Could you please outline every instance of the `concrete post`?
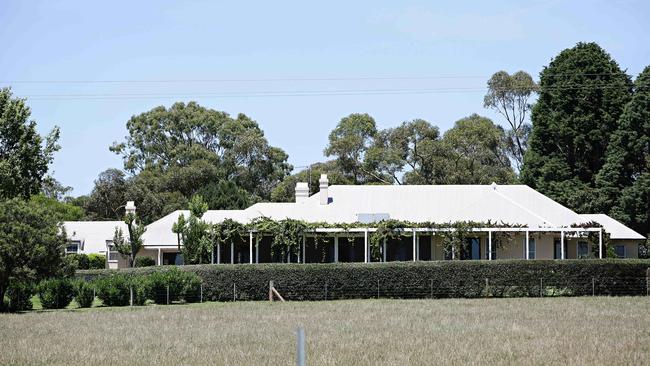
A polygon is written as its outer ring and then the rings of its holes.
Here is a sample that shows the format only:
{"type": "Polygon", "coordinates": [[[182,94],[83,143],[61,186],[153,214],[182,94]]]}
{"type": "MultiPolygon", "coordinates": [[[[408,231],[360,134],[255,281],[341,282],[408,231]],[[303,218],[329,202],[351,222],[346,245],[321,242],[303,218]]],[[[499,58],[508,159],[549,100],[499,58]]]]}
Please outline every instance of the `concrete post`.
{"type": "Polygon", "coordinates": [[[249,231],[249,264],[252,264],[253,262],[253,232],[251,231],[249,231]]]}

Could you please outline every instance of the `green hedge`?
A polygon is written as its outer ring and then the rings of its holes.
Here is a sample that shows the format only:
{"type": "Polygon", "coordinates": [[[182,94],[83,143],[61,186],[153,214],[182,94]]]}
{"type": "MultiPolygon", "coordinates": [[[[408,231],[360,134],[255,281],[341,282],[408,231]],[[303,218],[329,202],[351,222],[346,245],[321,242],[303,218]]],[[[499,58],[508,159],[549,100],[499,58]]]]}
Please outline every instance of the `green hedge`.
{"type": "MultiPolygon", "coordinates": [[[[287,300],[312,300],[380,297],[399,298],[558,296],[610,295],[646,295],[648,290],[648,275],[650,260],[608,259],[604,260],[533,260],[402,262],[381,263],[307,264],[208,265],[180,266],[182,270],[196,273],[203,281],[203,299],[208,300],[224,301],[231,300],[262,300],[268,298],[269,281],[273,280],[276,288],[287,300]]],[[[96,271],[78,271],[77,275],[88,279],[117,272],[128,274],[145,274],[170,270],[175,267],[158,267],[96,271]]]]}

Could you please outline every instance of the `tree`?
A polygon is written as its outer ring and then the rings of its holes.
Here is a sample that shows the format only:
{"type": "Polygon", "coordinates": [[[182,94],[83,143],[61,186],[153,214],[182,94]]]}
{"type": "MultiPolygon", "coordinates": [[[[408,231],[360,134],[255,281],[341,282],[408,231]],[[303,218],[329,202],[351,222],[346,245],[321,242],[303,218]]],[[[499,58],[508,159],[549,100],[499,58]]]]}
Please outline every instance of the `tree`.
{"type": "Polygon", "coordinates": [[[40,205],[34,202],[14,198],[8,200],[0,201],[0,311],[6,311],[3,299],[7,289],[12,283],[24,282],[34,282],[58,273],[63,265],[63,253],[67,241],[65,233],[59,222],[58,217],[48,207],[40,205]]]}
{"type": "Polygon", "coordinates": [[[36,122],[29,120],[31,112],[24,99],[13,98],[9,88],[0,89],[0,198],[6,198],[19,197],[28,198],[32,195],[40,192],[49,165],[53,158],[53,154],[60,148],[57,142],[59,138],[59,130],[57,126],[45,137],[40,136],[36,129],[36,122]]]}
{"type": "Polygon", "coordinates": [[[533,127],[520,176],[521,181],[553,199],[579,212],[591,211],[596,196],[594,192],[595,177],[605,162],[605,153],[612,134],[617,128],[624,107],[630,99],[632,87],[630,79],[607,53],[595,43],[579,43],[574,48],[563,50],[540,74],[539,98],[532,110],[531,118],[533,127]]]}
{"type": "Polygon", "coordinates": [[[146,231],[146,226],[138,224],[137,214],[130,212],[125,215],[124,220],[127,226],[128,233],[128,238],[125,238],[122,229],[118,227],[115,228],[113,243],[116,249],[120,254],[128,259],[128,266],[133,268],[135,265],[135,260],[138,253],[144,244],[142,236],[146,231]]]}
{"type": "Polygon", "coordinates": [[[504,71],[500,71],[492,75],[488,82],[488,92],[484,98],[484,107],[495,110],[504,117],[510,126],[510,130],[507,131],[508,151],[515,163],[518,171],[520,170],[523,162],[523,157],[527,147],[527,142],[531,127],[527,122],[527,115],[531,108],[530,99],[536,92],[538,88],[536,83],[529,74],[523,71],[519,71],[511,75],[504,71]]]}
{"type": "Polygon", "coordinates": [[[211,252],[213,248],[213,244],[208,235],[208,231],[209,225],[201,219],[203,215],[208,209],[208,205],[200,195],[194,195],[189,203],[190,215],[187,220],[181,215],[177,221],[176,232],[179,238],[183,238],[183,246],[182,250],[184,260],[186,264],[193,264],[210,263],[211,252]]]}
{"type": "Polygon", "coordinates": [[[124,214],[124,206],[127,200],[126,193],[127,187],[127,183],[125,175],[121,170],[112,168],[100,173],[97,179],[94,183],[94,187],[88,198],[84,206],[88,219],[93,220],[119,220],[124,214]]]}
{"type": "MultiPolygon", "coordinates": [[[[217,181],[200,188],[197,193],[205,199],[209,209],[214,210],[227,210],[244,209],[250,206],[252,200],[249,193],[244,189],[238,186],[234,183],[230,181],[217,181]]],[[[273,193],[271,193],[272,198],[273,193]]]]}
{"type": "Polygon", "coordinates": [[[453,128],[445,132],[442,142],[446,151],[443,156],[445,164],[439,164],[447,167],[444,176],[444,184],[489,184],[493,182],[500,184],[508,184],[514,182],[515,176],[506,152],[505,133],[501,127],[495,125],[489,118],[473,114],[456,122],[453,128]]]}
{"type": "Polygon", "coordinates": [[[42,194],[31,196],[30,201],[37,205],[48,208],[49,211],[59,219],[59,221],[76,221],[83,220],[85,216],[84,210],[80,207],[67,202],[62,202],[53,198],[48,197],[42,194]]]}
{"type": "Polygon", "coordinates": [[[365,154],[369,149],[373,139],[377,133],[375,120],[369,114],[352,114],[341,119],[336,128],[329,134],[329,144],[324,151],[325,156],[334,156],[337,164],[341,172],[355,184],[362,184],[366,182],[376,180],[372,177],[369,177],[363,166],[365,154]]]}
{"type": "Polygon", "coordinates": [[[125,170],[134,174],[148,171],[160,178],[160,183],[164,191],[180,192],[186,197],[191,197],[197,189],[210,183],[222,180],[232,181],[250,193],[264,199],[269,199],[271,190],[290,172],[291,166],[286,162],[288,155],[280,149],[270,146],[258,124],[244,114],[240,114],[235,118],[230,117],[227,113],[205,108],[194,102],[187,103],[176,103],[168,109],[161,106],[131,118],[127,123],[129,134],[124,142],[112,144],[111,151],[123,156],[125,170]]]}
{"type": "Polygon", "coordinates": [[[644,234],[650,233],[650,210],[647,205],[650,200],[650,66],[645,68],[635,81],[633,97],[625,107],[617,129],[611,136],[611,141],[608,147],[604,166],[599,172],[596,178],[596,183],[598,188],[597,209],[602,212],[610,213],[617,219],[636,230],[644,234]]]}

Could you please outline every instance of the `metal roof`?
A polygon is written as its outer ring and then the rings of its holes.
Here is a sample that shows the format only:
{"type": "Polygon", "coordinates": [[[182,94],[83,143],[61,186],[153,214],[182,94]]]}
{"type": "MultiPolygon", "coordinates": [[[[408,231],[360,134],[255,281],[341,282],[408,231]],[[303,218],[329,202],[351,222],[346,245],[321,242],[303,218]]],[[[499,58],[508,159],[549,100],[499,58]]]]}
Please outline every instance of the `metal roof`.
{"type": "Polygon", "coordinates": [[[609,233],[611,239],[645,240],[645,237],[626,226],[613,218],[605,214],[581,214],[580,216],[587,221],[593,221],[598,223],[602,225],[607,233],[609,233]]]}

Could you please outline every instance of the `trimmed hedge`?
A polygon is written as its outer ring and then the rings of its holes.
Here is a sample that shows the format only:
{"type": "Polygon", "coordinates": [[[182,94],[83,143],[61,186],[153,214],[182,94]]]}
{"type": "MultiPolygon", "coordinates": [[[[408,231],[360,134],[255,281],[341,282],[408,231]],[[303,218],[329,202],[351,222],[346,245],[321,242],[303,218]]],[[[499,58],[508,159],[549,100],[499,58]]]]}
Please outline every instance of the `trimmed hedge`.
{"type": "Polygon", "coordinates": [[[47,279],[40,282],[37,288],[37,290],[43,309],[62,309],[68,306],[74,297],[74,287],[72,281],[66,278],[60,279],[54,278],[56,279],[47,279]]]}
{"type": "Polygon", "coordinates": [[[87,308],[91,307],[94,300],[95,294],[94,287],[89,283],[85,281],[81,280],[74,281],[74,298],[80,308],[87,308]]]}
{"type": "Polygon", "coordinates": [[[89,269],[105,269],[106,267],[106,257],[105,255],[95,254],[93,253],[88,255],[89,267],[89,269]]]}
{"type": "Polygon", "coordinates": [[[145,256],[140,256],[135,258],[135,267],[146,267],[153,266],[155,265],[155,261],[153,258],[145,256]]]}
{"type": "Polygon", "coordinates": [[[31,299],[35,291],[34,287],[31,283],[19,282],[12,282],[12,283],[7,290],[6,295],[8,299],[8,308],[10,312],[15,312],[20,311],[31,310],[33,306],[31,299]]]}
{"type": "MultiPolygon", "coordinates": [[[[268,298],[269,281],[273,280],[275,287],[286,300],[312,300],[387,297],[393,298],[492,297],[609,295],[646,295],[648,290],[648,270],[650,266],[650,260],[612,259],[598,260],[541,260],[455,261],[326,264],[193,265],[179,266],[181,270],[196,273],[203,281],[203,298],[207,300],[223,301],[232,300],[263,300],[268,298]]],[[[89,279],[115,273],[139,275],[173,270],[177,267],[155,267],[98,271],[78,271],[77,275],[89,279]]]]}

